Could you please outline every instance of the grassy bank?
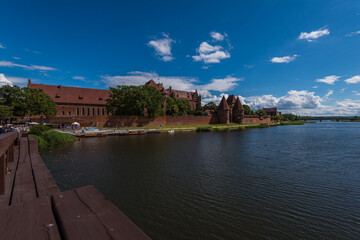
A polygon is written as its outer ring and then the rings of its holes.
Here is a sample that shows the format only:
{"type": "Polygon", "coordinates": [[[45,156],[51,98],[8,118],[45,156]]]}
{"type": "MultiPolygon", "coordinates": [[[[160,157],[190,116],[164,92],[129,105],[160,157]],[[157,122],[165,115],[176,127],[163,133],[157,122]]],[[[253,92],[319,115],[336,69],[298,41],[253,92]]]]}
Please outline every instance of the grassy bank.
{"type": "Polygon", "coordinates": [[[34,137],[38,140],[39,148],[45,148],[60,144],[62,144],[75,141],[77,137],[64,133],[59,132],[55,130],[54,130],[47,126],[37,125],[38,126],[33,126],[30,130],[29,135],[34,137]]]}

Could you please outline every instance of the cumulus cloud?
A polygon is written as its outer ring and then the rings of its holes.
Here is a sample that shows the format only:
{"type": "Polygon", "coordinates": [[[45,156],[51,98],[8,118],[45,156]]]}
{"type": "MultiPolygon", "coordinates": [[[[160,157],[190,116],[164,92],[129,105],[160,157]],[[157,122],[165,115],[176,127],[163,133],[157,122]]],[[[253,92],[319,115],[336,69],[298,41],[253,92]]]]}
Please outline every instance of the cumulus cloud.
{"type": "Polygon", "coordinates": [[[347,37],[351,37],[357,35],[359,35],[360,33],[360,31],[354,31],[356,32],[352,32],[345,35],[347,37]]]}
{"type": "Polygon", "coordinates": [[[0,86],[7,85],[13,86],[14,85],[22,86],[26,86],[27,80],[26,78],[19,77],[7,76],[7,77],[3,74],[0,73],[0,86]]]}
{"type": "Polygon", "coordinates": [[[223,41],[227,35],[226,33],[222,34],[218,32],[212,31],[211,33],[210,31],[210,36],[216,41],[223,41]]]}
{"type": "Polygon", "coordinates": [[[212,79],[210,83],[202,86],[202,88],[206,90],[223,91],[227,91],[231,90],[236,86],[237,86],[239,81],[243,81],[243,79],[230,76],[225,77],[227,78],[217,79],[212,79]]]}
{"type": "Polygon", "coordinates": [[[19,67],[28,70],[32,70],[49,71],[53,71],[58,69],[50,67],[45,66],[33,65],[25,65],[19,64],[9,61],[0,61],[0,67],[19,67]]]}
{"type": "Polygon", "coordinates": [[[0,74],[0,86],[8,85],[13,86],[12,82],[6,78],[4,74],[0,74]]]}
{"type": "Polygon", "coordinates": [[[323,36],[329,35],[330,33],[330,32],[327,28],[323,27],[318,30],[310,32],[310,33],[305,32],[301,32],[301,33],[298,38],[299,39],[304,39],[308,41],[308,42],[312,42],[314,40],[323,36]]]}
{"type": "Polygon", "coordinates": [[[156,55],[158,55],[162,61],[166,62],[171,61],[174,59],[171,52],[173,42],[174,43],[176,42],[168,36],[169,35],[162,33],[163,38],[149,41],[147,45],[153,48],[154,48],[156,55]]]}
{"type": "Polygon", "coordinates": [[[196,51],[199,55],[192,56],[195,62],[196,61],[202,61],[207,64],[210,63],[220,63],[221,60],[228,58],[230,58],[230,54],[226,51],[222,51],[223,47],[218,45],[213,46],[206,42],[202,42],[199,47],[199,48],[196,49],[196,51]]]}
{"type": "Polygon", "coordinates": [[[293,61],[299,56],[295,54],[291,56],[277,57],[272,58],[271,61],[273,63],[288,63],[293,61]]]}
{"type": "Polygon", "coordinates": [[[197,90],[204,97],[210,97],[214,96],[209,91],[225,92],[230,90],[237,86],[239,81],[243,81],[243,78],[237,78],[232,76],[228,76],[224,78],[212,78],[208,84],[200,84],[198,79],[192,77],[176,76],[160,76],[154,72],[147,72],[133,71],[135,72],[130,72],[126,75],[122,76],[108,76],[110,75],[101,76],[102,80],[109,86],[126,85],[136,85],[134,86],[143,85],[151,79],[157,82],[163,83],[164,87],[167,88],[170,86],[174,89],[179,90],[189,91],[193,91],[197,90]]]}
{"type": "MultiPolygon", "coordinates": [[[[238,96],[243,104],[247,104],[253,109],[255,110],[264,108],[277,107],[279,111],[283,111],[285,113],[291,113],[303,115],[318,115],[325,114],[327,110],[334,109],[323,104],[333,93],[333,90],[329,90],[327,94],[323,97],[315,95],[315,93],[304,90],[299,91],[295,90],[290,90],[292,91],[288,91],[286,95],[280,97],[276,97],[272,95],[253,96],[247,97],[238,96]]],[[[204,103],[212,101],[219,103],[221,99],[224,94],[220,94],[219,96],[212,96],[203,99],[204,103]]]]}
{"type": "Polygon", "coordinates": [[[344,80],[347,84],[355,84],[360,83],[360,75],[355,75],[357,76],[354,76],[348,79],[344,80]]]}
{"type": "Polygon", "coordinates": [[[328,76],[324,77],[326,78],[321,79],[317,79],[314,81],[319,82],[320,82],[332,85],[340,78],[340,76],[332,75],[328,76]]]}

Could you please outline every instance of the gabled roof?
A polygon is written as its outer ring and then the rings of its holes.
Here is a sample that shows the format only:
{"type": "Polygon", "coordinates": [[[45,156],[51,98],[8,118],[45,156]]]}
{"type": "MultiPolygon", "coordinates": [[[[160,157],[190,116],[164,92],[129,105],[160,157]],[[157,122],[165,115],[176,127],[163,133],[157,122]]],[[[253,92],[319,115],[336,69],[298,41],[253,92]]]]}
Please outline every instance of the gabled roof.
{"type": "Polygon", "coordinates": [[[229,105],[228,105],[226,100],[224,96],[223,97],[218,107],[218,110],[230,110],[229,105]]]}
{"type": "Polygon", "coordinates": [[[227,99],[227,104],[230,106],[234,104],[235,104],[236,99],[234,95],[230,95],[227,99]]]}
{"type": "Polygon", "coordinates": [[[236,110],[244,110],[244,109],[239,98],[239,96],[236,100],[233,108],[236,110]]]}
{"type": "Polygon", "coordinates": [[[59,86],[52,85],[36,84],[29,82],[28,87],[35,89],[41,89],[52,98],[55,103],[62,104],[60,103],[67,104],[78,104],[101,105],[106,105],[106,100],[111,92],[110,90],[95,89],[75,87],[68,87],[59,85],[59,86]]]}

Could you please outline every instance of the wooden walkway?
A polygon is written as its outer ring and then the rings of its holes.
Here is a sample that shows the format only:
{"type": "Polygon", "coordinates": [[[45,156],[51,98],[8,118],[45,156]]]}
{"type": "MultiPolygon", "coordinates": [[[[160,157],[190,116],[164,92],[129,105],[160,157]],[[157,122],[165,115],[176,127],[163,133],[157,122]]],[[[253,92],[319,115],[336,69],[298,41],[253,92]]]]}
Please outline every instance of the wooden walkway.
{"type": "MultiPolygon", "coordinates": [[[[38,152],[38,147],[36,139],[29,137],[21,137],[17,146],[6,152],[10,156],[13,152],[13,159],[9,158],[7,162],[7,169],[11,171],[5,175],[5,193],[0,196],[0,239],[32,239],[36,240],[47,239],[139,239],[151,239],[144,233],[113,204],[109,201],[93,186],[88,186],[64,192],[60,191],[40,156],[38,152]]],[[[0,169],[4,171],[4,165],[0,169]]]]}

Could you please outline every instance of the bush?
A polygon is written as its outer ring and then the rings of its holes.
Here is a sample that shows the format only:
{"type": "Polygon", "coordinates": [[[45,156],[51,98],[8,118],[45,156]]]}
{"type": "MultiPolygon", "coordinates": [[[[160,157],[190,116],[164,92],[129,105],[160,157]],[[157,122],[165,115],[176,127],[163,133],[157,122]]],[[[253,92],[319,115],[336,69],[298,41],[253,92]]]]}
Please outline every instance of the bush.
{"type": "Polygon", "coordinates": [[[193,115],[198,116],[204,116],[205,115],[204,111],[200,110],[196,110],[193,114],[193,115]]]}
{"type": "Polygon", "coordinates": [[[76,140],[76,137],[68,134],[59,132],[55,130],[49,130],[45,132],[42,137],[43,137],[46,142],[50,145],[60,144],[73,141],[76,140]]]}
{"type": "Polygon", "coordinates": [[[196,131],[199,132],[209,132],[213,130],[213,128],[211,127],[198,127],[196,131]]]}
{"type": "Polygon", "coordinates": [[[262,128],[266,128],[270,126],[267,124],[261,124],[257,127],[262,128]]]}
{"type": "Polygon", "coordinates": [[[39,148],[44,148],[48,146],[48,144],[44,139],[43,137],[36,135],[31,135],[33,134],[29,135],[37,139],[39,148]]]}
{"type": "Polygon", "coordinates": [[[51,130],[52,129],[48,126],[40,125],[35,125],[37,126],[32,126],[29,132],[29,134],[40,136],[41,136],[47,131],[51,130]]]}

